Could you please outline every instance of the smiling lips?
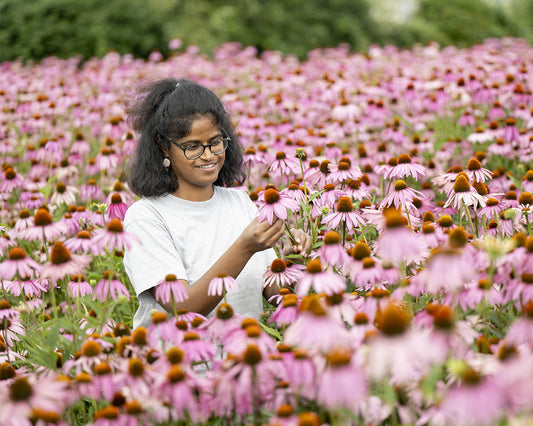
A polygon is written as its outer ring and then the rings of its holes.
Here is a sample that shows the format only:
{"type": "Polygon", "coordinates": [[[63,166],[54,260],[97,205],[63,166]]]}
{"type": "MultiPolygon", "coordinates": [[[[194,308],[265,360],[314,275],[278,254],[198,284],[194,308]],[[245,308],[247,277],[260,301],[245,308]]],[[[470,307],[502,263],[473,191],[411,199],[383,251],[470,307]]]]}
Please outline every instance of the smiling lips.
{"type": "Polygon", "coordinates": [[[211,169],[216,167],[217,163],[212,163],[204,165],[196,166],[195,167],[203,169],[211,169]]]}

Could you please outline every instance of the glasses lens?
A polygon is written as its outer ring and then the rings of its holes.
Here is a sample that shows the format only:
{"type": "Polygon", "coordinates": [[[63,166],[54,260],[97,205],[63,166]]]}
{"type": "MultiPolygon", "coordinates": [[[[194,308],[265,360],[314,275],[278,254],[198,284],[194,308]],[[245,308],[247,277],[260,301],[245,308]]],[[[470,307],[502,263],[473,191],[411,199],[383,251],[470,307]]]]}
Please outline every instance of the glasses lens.
{"type": "Polygon", "coordinates": [[[187,158],[192,159],[196,158],[201,156],[204,150],[202,145],[198,144],[193,144],[195,145],[190,145],[186,147],[185,152],[187,158]]]}
{"type": "Polygon", "coordinates": [[[226,150],[228,144],[226,139],[222,137],[219,137],[210,144],[210,148],[212,153],[215,154],[220,154],[226,150]]]}

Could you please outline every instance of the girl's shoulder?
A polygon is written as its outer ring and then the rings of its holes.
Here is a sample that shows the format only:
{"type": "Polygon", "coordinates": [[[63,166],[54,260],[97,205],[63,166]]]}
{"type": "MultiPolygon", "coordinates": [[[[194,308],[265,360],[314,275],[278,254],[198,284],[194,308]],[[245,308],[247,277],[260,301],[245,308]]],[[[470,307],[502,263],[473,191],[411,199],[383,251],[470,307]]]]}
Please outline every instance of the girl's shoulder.
{"type": "Polygon", "coordinates": [[[164,201],[165,195],[160,197],[145,197],[138,200],[128,207],[125,216],[124,222],[143,220],[156,220],[160,217],[160,213],[161,209],[164,204],[163,199],[164,201]]]}
{"type": "Polygon", "coordinates": [[[247,206],[254,205],[245,189],[241,187],[215,187],[218,192],[219,197],[230,202],[239,203],[247,206]]]}

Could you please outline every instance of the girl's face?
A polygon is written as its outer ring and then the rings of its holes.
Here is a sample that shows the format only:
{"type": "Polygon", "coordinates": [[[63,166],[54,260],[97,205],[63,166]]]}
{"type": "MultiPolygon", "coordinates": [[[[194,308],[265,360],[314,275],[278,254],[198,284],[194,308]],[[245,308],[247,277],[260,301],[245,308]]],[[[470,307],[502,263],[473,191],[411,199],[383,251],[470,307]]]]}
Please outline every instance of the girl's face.
{"type": "MultiPolygon", "coordinates": [[[[177,177],[178,185],[178,189],[172,194],[178,197],[191,201],[205,201],[212,197],[213,191],[213,184],[217,179],[220,171],[224,165],[225,157],[225,151],[218,155],[212,153],[209,147],[205,148],[203,154],[198,158],[191,160],[186,157],[183,150],[171,143],[169,152],[167,153],[171,163],[171,169],[177,177]]],[[[200,144],[205,145],[210,143],[218,137],[224,136],[222,132],[217,126],[213,117],[209,115],[193,120],[191,127],[191,132],[183,138],[174,140],[175,143],[184,148],[188,146],[200,144]]]]}

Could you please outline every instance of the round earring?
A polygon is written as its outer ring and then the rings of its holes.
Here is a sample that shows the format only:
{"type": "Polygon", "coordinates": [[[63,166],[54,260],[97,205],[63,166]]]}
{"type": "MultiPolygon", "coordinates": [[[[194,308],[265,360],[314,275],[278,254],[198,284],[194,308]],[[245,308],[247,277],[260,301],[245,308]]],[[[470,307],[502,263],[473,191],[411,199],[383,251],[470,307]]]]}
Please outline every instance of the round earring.
{"type": "Polygon", "coordinates": [[[167,170],[170,166],[170,161],[168,157],[165,157],[162,163],[163,167],[167,168],[167,170]]]}

